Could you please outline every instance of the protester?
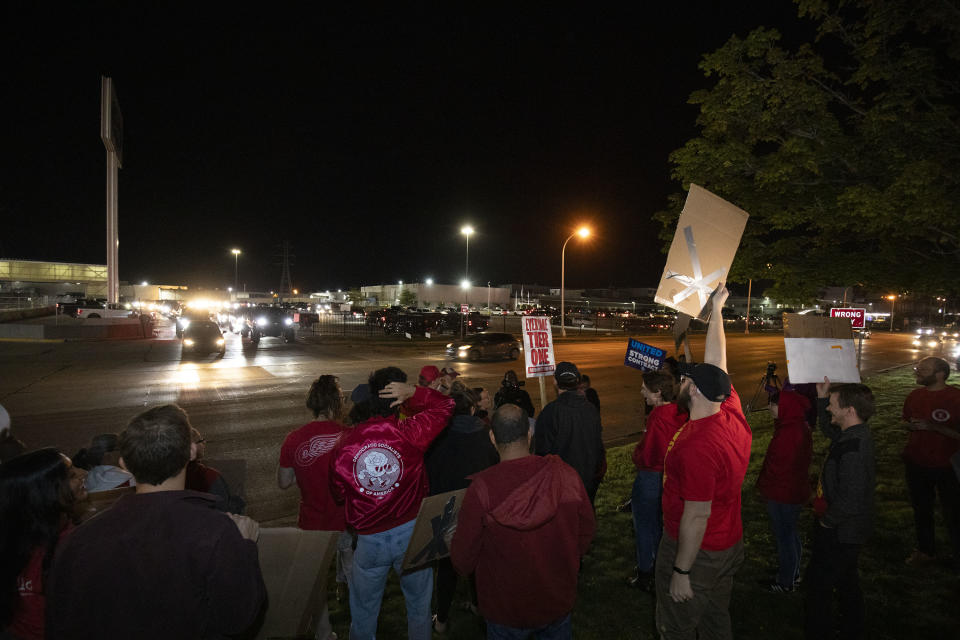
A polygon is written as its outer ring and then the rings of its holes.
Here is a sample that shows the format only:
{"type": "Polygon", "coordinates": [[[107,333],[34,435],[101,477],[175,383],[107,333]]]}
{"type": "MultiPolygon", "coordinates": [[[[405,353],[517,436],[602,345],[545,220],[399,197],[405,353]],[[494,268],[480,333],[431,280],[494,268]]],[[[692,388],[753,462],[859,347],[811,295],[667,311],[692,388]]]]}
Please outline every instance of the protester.
{"type": "Polygon", "coordinates": [[[475,475],[466,493],[451,547],[451,561],[461,575],[475,573],[480,612],[487,621],[487,638],[526,638],[533,634],[540,638],[572,639],[571,613],[575,603],[580,560],[587,551],[595,532],[595,521],[592,506],[577,472],[555,455],[535,456],[529,453],[531,435],[525,413],[515,405],[508,404],[497,409],[493,416],[491,438],[499,452],[501,462],[475,475]]]}
{"type": "Polygon", "coordinates": [[[356,386],[352,391],[350,396],[351,406],[347,418],[348,425],[352,426],[366,421],[371,417],[370,402],[369,404],[370,396],[369,385],[365,383],[356,386]]]}
{"type": "MultiPolygon", "coordinates": [[[[333,458],[333,450],[347,428],[339,422],[343,413],[343,396],[337,376],[323,375],[313,381],[306,399],[306,406],[313,414],[315,419],[288,434],[282,444],[277,472],[277,483],[282,490],[295,485],[299,487],[301,496],[299,510],[298,527],[305,530],[340,531],[337,550],[337,583],[350,585],[353,536],[346,531],[343,507],[334,501],[329,488],[330,464],[333,458]]],[[[316,635],[317,640],[337,639],[330,626],[328,608],[321,612],[316,635]]]]}
{"type": "Polygon", "coordinates": [[[665,371],[644,372],[641,391],[646,403],[654,408],[647,416],[642,437],[634,449],[632,457],[637,470],[630,501],[635,534],[636,560],[635,574],[628,581],[629,585],[651,592],[654,587],[654,571],[656,555],[662,532],[662,510],[663,462],[669,442],[677,431],[687,421],[687,414],[680,411],[675,403],[676,387],[673,376],[665,371]]]}
{"type": "MultiPolygon", "coordinates": [[[[455,401],[454,412],[449,425],[428,450],[425,461],[429,479],[430,496],[465,488],[469,485],[468,477],[499,462],[499,454],[489,437],[485,423],[477,416],[479,401],[471,389],[466,388],[461,382],[455,380],[449,396],[455,401]]],[[[437,612],[434,617],[434,630],[441,634],[446,631],[450,608],[457,583],[456,573],[449,558],[443,558],[438,561],[437,574],[437,612]]]]}
{"type": "Polygon", "coordinates": [[[561,362],[556,365],[554,380],[558,393],[557,399],[545,406],[537,418],[534,436],[534,448],[537,455],[556,454],[575,469],[582,479],[592,505],[606,469],[605,450],[602,440],[602,430],[599,413],[578,390],[581,377],[576,365],[569,362],[561,362]]]}
{"type": "Polygon", "coordinates": [[[474,387],[471,389],[477,400],[477,407],[474,415],[483,421],[485,426],[489,427],[491,415],[493,411],[493,401],[488,391],[483,387],[474,387]]]}
{"type": "Polygon", "coordinates": [[[656,610],[657,626],[663,639],[700,637],[731,638],[732,634],[728,608],[735,574],[743,562],[741,490],[749,461],[752,435],[726,370],[726,349],[721,311],[729,292],[722,287],[714,296],[706,340],[704,362],[700,364],[682,363],[680,370],[682,381],[677,400],[678,406],[689,413],[689,419],[679,430],[668,447],[664,462],[663,507],[664,531],[657,554],[655,573],[657,599],[656,610]]]}
{"type": "Polygon", "coordinates": [[[935,493],[939,493],[940,502],[953,550],[954,569],[960,571],[960,483],[951,463],[951,457],[960,453],[960,388],[945,383],[951,373],[949,362],[937,356],[922,359],[915,368],[916,382],[922,387],[911,392],[905,400],[902,416],[905,428],[909,430],[908,441],[902,453],[911,503],[913,508],[917,540],[917,547],[907,559],[907,564],[920,565],[932,562],[935,558],[934,509],[935,493]]]}
{"type": "Polygon", "coordinates": [[[444,394],[448,394],[455,379],[459,376],[459,372],[448,366],[446,366],[440,370],[440,376],[435,382],[434,388],[444,394]]]}
{"type": "Polygon", "coordinates": [[[535,410],[532,401],[528,392],[521,388],[523,382],[518,380],[516,372],[512,370],[508,370],[505,374],[500,388],[496,393],[494,397],[494,409],[498,409],[505,404],[513,404],[519,406],[527,413],[527,417],[531,419],[535,418],[535,410]]]}
{"type": "Polygon", "coordinates": [[[369,380],[371,419],[358,425],[343,435],[333,454],[330,489],[338,502],[345,502],[346,525],[357,532],[350,597],[351,622],[350,637],[355,640],[372,640],[375,636],[379,612],[386,580],[391,566],[399,576],[407,607],[408,637],[414,640],[428,640],[431,636],[431,602],[433,575],[431,566],[401,574],[403,559],[427,485],[423,457],[427,449],[448,423],[455,404],[453,400],[432,389],[406,384],[406,374],[395,367],[387,367],[373,373],[369,380]],[[397,416],[399,406],[407,400],[416,413],[401,422],[397,416]]]}
{"type": "Polygon", "coordinates": [[[184,490],[187,464],[196,445],[191,441],[191,426],[186,413],[176,405],[156,406],[134,417],[120,437],[121,461],[137,480],[136,493],[121,497],[112,507],[78,527],[59,547],[49,575],[46,623],[48,640],[76,640],[108,638],[135,638],[139,640],[208,638],[242,633],[257,620],[266,595],[258,561],[256,523],[248,518],[216,512],[212,496],[184,490]]]}
{"type": "Polygon", "coordinates": [[[598,394],[596,390],[592,388],[590,376],[586,374],[582,374],[580,383],[578,389],[595,408],[600,412],[600,403],[598,394]]]}
{"type": "Polygon", "coordinates": [[[433,365],[427,365],[422,367],[418,376],[418,385],[425,387],[432,387],[436,381],[440,378],[441,374],[439,369],[433,365]]]}
{"type": "Polygon", "coordinates": [[[57,547],[73,529],[70,519],[73,510],[74,494],[70,482],[71,461],[54,449],[46,448],[20,455],[9,460],[0,467],[0,590],[0,636],[7,637],[4,632],[19,640],[41,640],[45,637],[46,571],[57,547]]]}
{"type": "Polygon", "coordinates": [[[808,640],[832,637],[839,632],[839,637],[852,640],[864,637],[865,610],[863,595],[859,584],[858,559],[860,549],[872,533],[874,516],[875,468],[873,439],[867,422],[874,414],[874,397],[869,387],[861,384],[831,385],[825,377],[823,383],[817,385],[820,430],[830,441],[830,449],[822,470],[814,506],[817,519],[814,529],[811,559],[806,572],[805,633],[808,640]],[[833,601],[836,590],[840,619],[838,628],[835,622],[833,601]]]}
{"type": "Polygon", "coordinates": [[[774,433],[766,453],[756,484],[759,494],[765,501],[775,539],[778,558],[778,569],[774,580],[767,586],[767,590],[776,593],[793,591],[799,580],[802,555],[802,544],[797,525],[801,509],[810,500],[809,468],[812,457],[812,433],[805,416],[810,403],[805,397],[791,390],[785,385],[783,389],[770,395],[768,405],[769,410],[774,419],[774,433]]]}
{"type": "Polygon", "coordinates": [[[104,433],[93,437],[89,446],[76,453],[73,466],[87,470],[85,484],[87,491],[94,493],[135,485],[135,481],[130,473],[119,466],[119,436],[114,433],[104,433]]]}
{"type": "Polygon", "coordinates": [[[241,496],[233,494],[226,480],[218,470],[201,462],[205,455],[206,440],[197,429],[191,427],[191,437],[194,445],[191,451],[191,456],[187,468],[185,489],[210,494],[216,497],[215,508],[226,513],[242,514],[245,507],[245,502],[241,496]]]}

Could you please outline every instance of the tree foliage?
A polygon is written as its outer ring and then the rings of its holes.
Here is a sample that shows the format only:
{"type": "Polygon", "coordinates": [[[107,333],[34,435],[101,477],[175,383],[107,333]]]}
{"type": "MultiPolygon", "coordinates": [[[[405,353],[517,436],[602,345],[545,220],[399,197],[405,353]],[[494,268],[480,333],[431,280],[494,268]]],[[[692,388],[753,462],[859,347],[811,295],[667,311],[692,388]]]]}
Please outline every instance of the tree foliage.
{"type": "MultiPolygon", "coordinates": [[[[744,38],[733,37],[719,49],[703,57],[700,67],[713,86],[692,93],[689,102],[699,105],[699,135],[671,154],[672,175],[686,189],[691,181],[700,184],[752,214],[730,275],[730,280],[767,279],[774,281],[773,295],[792,300],[810,299],[823,286],[861,283],[869,287],[953,293],[960,266],[960,72],[960,4],[955,0],[797,0],[800,17],[816,21],[816,38],[791,50],[781,44],[781,35],[771,28],[757,28],[744,38]]],[[[657,214],[665,241],[670,242],[685,194],[671,196],[669,210],[657,214]]]]}
{"type": "Polygon", "coordinates": [[[399,297],[399,303],[401,306],[408,307],[415,306],[417,303],[417,299],[416,294],[412,289],[405,288],[400,292],[399,297]]]}

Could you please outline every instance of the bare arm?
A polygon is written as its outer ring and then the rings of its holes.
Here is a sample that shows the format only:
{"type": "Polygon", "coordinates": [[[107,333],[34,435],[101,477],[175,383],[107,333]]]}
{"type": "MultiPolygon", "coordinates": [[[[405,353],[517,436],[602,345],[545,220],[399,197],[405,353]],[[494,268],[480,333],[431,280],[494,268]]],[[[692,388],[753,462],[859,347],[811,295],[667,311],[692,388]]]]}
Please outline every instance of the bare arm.
{"type": "MultiPolygon", "coordinates": [[[[678,548],[674,564],[678,568],[685,571],[689,571],[693,565],[704,536],[712,505],[712,501],[684,501],[684,508],[679,525],[678,548]]],[[[684,575],[673,572],[671,579],[669,592],[672,599],[676,602],[686,601],[694,598],[689,575],[684,575]]]]}
{"type": "Polygon", "coordinates": [[[281,466],[278,466],[277,471],[277,480],[279,488],[286,489],[296,484],[295,469],[281,466]]]}
{"type": "Polygon", "coordinates": [[[727,372],[725,335],[723,327],[722,307],[729,294],[725,287],[721,287],[713,297],[713,308],[708,326],[705,347],[704,362],[713,365],[727,372]]]}

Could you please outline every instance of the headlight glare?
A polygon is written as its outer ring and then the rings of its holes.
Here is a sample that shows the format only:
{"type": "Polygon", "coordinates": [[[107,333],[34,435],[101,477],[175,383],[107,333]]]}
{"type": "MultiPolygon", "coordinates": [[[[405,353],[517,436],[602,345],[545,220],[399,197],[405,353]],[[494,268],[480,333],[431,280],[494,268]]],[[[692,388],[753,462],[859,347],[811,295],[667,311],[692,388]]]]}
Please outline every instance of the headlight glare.
{"type": "Polygon", "coordinates": [[[184,339],[183,344],[186,346],[193,346],[194,344],[194,340],[192,339],[186,338],[188,339],[184,339]]]}

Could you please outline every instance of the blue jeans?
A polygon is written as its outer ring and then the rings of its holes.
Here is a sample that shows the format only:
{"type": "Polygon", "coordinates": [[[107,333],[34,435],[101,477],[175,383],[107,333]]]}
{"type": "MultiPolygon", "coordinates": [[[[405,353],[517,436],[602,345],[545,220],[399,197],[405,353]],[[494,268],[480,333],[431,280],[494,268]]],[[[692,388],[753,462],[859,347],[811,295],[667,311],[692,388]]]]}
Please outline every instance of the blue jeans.
{"type": "Polygon", "coordinates": [[[792,588],[795,581],[799,576],[799,572],[802,555],[802,545],[797,525],[802,505],[788,504],[768,500],[766,504],[776,542],[778,558],[778,570],[776,580],[781,586],[792,588]]]}
{"type": "Polygon", "coordinates": [[[572,640],[572,614],[568,614],[563,618],[538,628],[516,628],[498,624],[487,620],[487,640],[524,640],[534,634],[538,640],[572,640]]]}
{"type": "Polygon", "coordinates": [[[351,616],[350,640],[375,640],[377,621],[386,582],[391,566],[400,577],[400,585],[406,601],[408,633],[409,640],[431,640],[431,602],[433,583],[433,571],[430,565],[412,572],[402,573],[402,562],[413,531],[415,519],[391,529],[375,534],[358,536],[356,549],[353,556],[352,581],[349,595],[351,616]]]}
{"type": "Polygon", "coordinates": [[[662,510],[661,505],[662,483],[662,472],[640,470],[637,474],[633,485],[631,497],[631,505],[635,534],[637,568],[643,573],[653,573],[656,555],[662,533],[662,510]]]}

